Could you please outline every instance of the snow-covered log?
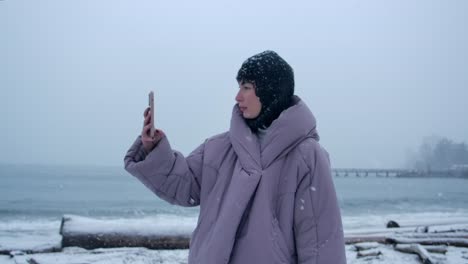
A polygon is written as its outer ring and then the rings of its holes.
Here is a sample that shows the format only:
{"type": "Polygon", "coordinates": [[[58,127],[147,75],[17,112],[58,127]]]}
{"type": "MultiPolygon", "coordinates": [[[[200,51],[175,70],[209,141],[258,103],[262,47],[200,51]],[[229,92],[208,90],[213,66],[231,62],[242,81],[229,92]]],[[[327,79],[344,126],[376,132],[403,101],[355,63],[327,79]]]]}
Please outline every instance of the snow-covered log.
{"type": "Polygon", "coordinates": [[[447,245],[459,247],[468,247],[468,239],[456,238],[433,238],[429,237],[425,238],[416,238],[394,237],[388,237],[386,240],[387,243],[396,244],[411,244],[432,245],[447,245]]]}
{"type": "Polygon", "coordinates": [[[452,225],[437,225],[427,226],[427,232],[430,233],[438,233],[457,232],[468,233],[468,224],[454,224],[452,225]]]}
{"type": "Polygon", "coordinates": [[[397,244],[394,249],[401,252],[409,253],[413,253],[418,254],[421,259],[423,264],[434,264],[437,262],[436,261],[432,259],[427,250],[420,245],[419,244],[401,245],[397,244]]]}
{"type": "Polygon", "coordinates": [[[425,245],[427,246],[423,246],[428,252],[433,253],[445,254],[447,251],[447,246],[443,245],[425,245]]]}
{"type": "Polygon", "coordinates": [[[358,252],[357,255],[358,258],[365,257],[374,256],[378,256],[382,254],[380,250],[374,248],[374,249],[363,250],[358,252]]]}
{"type": "Polygon", "coordinates": [[[62,219],[60,230],[62,237],[62,247],[68,247],[73,246],[88,249],[103,248],[126,247],[145,247],[151,249],[185,249],[189,247],[190,236],[194,226],[190,223],[161,223],[133,220],[128,221],[126,220],[113,221],[92,219],[79,216],[66,215],[62,219]]]}
{"type": "Polygon", "coordinates": [[[379,247],[379,243],[375,242],[364,242],[362,243],[358,243],[354,245],[354,246],[358,252],[359,251],[367,250],[379,247]]]}
{"type": "Polygon", "coordinates": [[[413,232],[415,233],[408,233],[403,235],[407,238],[457,238],[468,239],[468,232],[456,232],[436,233],[419,233],[413,232]]]}
{"type": "Polygon", "coordinates": [[[386,237],[384,236],[378,235],[374,236],[372,235],[369,235],[365,236],[345,236],[345,244],[354,244],[358,243],[369,242],[386,243],[386,237]]]}
{"type": "Polygon", "coordinates": [[[7,248],[9,247],[4,248],[0,248],[0,255],[11,255],[9,256],[24,254],[32,254],[49,253],[60,252],[61,250],[61,246],[59,245],[54,245],[46,246],[48,245],[44,246],[28,248],[7,248]]]}

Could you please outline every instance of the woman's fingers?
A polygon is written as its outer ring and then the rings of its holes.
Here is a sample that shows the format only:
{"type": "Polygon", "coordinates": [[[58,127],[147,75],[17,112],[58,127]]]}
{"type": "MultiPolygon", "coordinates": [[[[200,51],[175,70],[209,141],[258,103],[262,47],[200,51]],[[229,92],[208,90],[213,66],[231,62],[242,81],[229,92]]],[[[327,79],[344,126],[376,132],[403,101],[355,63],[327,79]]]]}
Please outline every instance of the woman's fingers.
{"type": "Polygon", "coordinates": [[[163,137],[164,137],[164,133],[162,131],[158,130],[152,135],[151,131],[154,124],[151,124],[151,108],[147,107],[144,112],[144,123],[141,135],[141,140],[143,144],[144,148],[150,151],[154,148],[155,144],[163,137]]]}
{"type": "Polygon", "coordinates": [[[146,119],[146,117],[150,110],[150,107],[147,107],[144,112],[144,116],[146,119]]]}
{"type": "Polygon", "coordinates": [[[162,130],[156,129],[155,132],[155,139],[158,140],[164,137],[165,135],[163,131],[162,130]]]}
{"type": "Polygon", "coordinates": [[[144,123],[142,133],[142,141],[145,142],[152,142],[156,141],[164,136],[164,134],[162,131],[158,130],[155,131],[154,135],[151,135],[151,130],[152,126],[151,121],[151,108],[147,107],[144,112],[144,123]]]}
{"type": "Polygon", "coordinates": [[[146,114],[144,121],[144,126],[148,125],[151,121],[151,112],[150,112],[146,114]]]}
{"type": "Polygon", "coordinates": [[[147,141],[151,141],[153,140],[153,136],[149,134],[151,134],[151,125],[147,124],[149,125],[145,125],[143,129],[143,133],[142,134],[143,140],[147,141]]]}

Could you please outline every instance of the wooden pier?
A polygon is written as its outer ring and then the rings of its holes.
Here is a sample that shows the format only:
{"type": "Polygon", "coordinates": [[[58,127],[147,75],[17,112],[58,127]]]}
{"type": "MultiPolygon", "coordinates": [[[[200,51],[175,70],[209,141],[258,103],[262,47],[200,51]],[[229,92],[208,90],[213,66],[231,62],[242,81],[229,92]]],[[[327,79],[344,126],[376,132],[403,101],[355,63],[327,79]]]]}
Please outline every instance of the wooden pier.
{"type": "Polygon", "coordinates": [[[350,176],[359,177],[366,177],[370,176],[377,177],[397,177],[402,175],[406,175],[413,172],[414,171],[403,169],[373,169],[353,168],[334,168],[336,169],[332,169],[332,174],[336,177],[346,177],[350,176]]]}
{"type": "Polygon", "coordinates": [[[376,169],[354,168],[332,168],[332,175],[336,177],[394,177],[449,177],[464,178],[468,178],[468,170],[465,171],[449,170],[419,171],[418,170],[402,169],[376,169]]]}

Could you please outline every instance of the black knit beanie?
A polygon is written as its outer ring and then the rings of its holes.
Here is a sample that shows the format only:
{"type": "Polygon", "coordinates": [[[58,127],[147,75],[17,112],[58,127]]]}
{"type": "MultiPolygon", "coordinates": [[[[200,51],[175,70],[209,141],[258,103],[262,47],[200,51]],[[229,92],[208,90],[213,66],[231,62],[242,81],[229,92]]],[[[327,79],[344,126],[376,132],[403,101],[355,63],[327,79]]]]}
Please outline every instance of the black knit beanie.
{"type": "Polygon", "coordinates": [[[262,106],[259,116],[254,119],[245,119],[247,124],[255,134],[259,129],[267,129],[275,119],[278,118],[282,111],[291,106],[292,100],[294,93],[294,75],[292,67],[274,51],[268,50],[255,55],[249,58],[244,62],[239,70],[236,78],[238,82],[244,83],[245,82],[254,83],[256,90],[256,94],[260,99],[262,106]]]}

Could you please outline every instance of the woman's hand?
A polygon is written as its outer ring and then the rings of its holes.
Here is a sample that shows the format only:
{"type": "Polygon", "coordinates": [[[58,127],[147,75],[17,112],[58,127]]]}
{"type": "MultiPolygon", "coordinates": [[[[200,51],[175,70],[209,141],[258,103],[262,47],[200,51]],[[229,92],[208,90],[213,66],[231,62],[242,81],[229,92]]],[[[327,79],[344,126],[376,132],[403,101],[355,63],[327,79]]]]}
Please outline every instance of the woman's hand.
{"type": "Polygon", "coordinates": [[[144,147],[147,152],[150,152],[160,140],[164,137],[164,133],[160,130],[156,129],[154,134],[152,136],[151,133],[151,128],[152,124],[150,123],[151,119],[151,114],[150,107],[147,107],[145,111],[144,112],[144,122],[143,129],[141,135],[141,140],[144,147]]]}

